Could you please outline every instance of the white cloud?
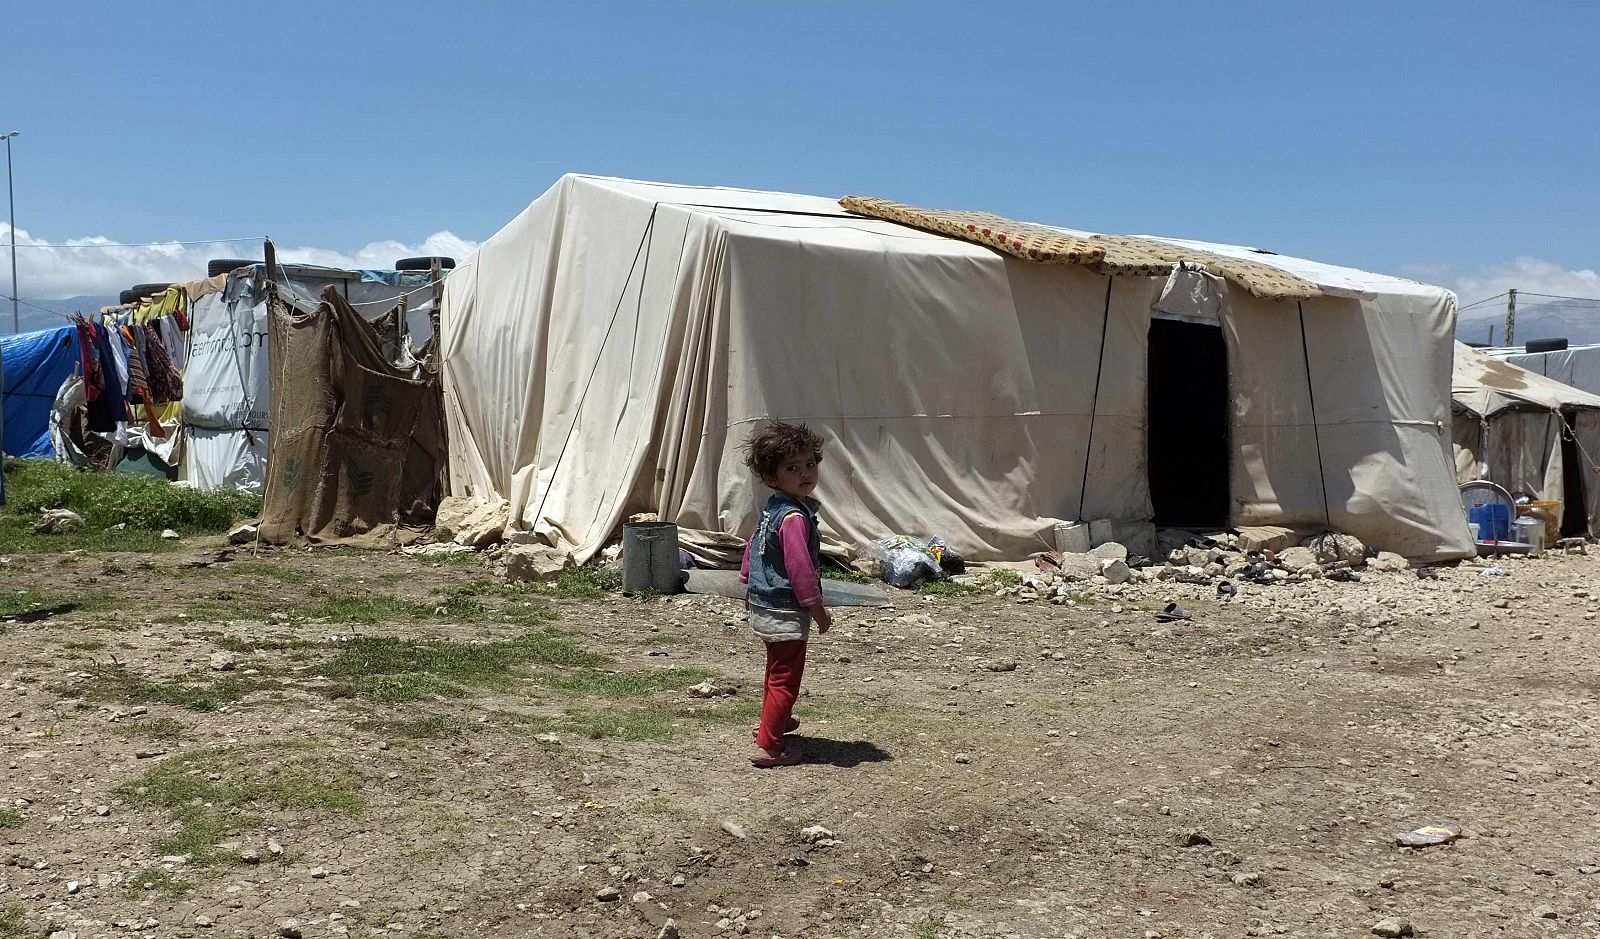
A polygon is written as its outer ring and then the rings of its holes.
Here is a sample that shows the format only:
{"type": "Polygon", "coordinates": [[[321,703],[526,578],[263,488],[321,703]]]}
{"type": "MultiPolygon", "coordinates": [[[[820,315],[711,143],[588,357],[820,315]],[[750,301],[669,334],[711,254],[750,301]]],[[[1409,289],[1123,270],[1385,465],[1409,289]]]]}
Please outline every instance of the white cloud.
{"type": "MultiPolygon", "coordinates": [[[[263,247],[259,241],[189,245],[170,243],[134,247],[121,246],[100,235],[54,242],[67,247],[26,247],[48,242],[17,228],[17,277],[23,298],[50,299],[87,295],[113,295],[137,283],[190,281],[204,276],[208,259],[226,257],[261,259],[263,247]]],[[[415,245],[393,240],[374,241],[352,252],[308,246],[294,247],[279,245],[279,260],[347,268],[390,268],[399,257],[441,255],[462,259],[479,245],[448,231],[439,231],[415,245]]],[[[12,295],[9,256],[9,227],[0,221],[0,282],[6,295],[12,295]]]]}
{"type": "Polygon", "coordinates": [[[1600,273],[1593,269],[1571,270],[1553,262],[1531,257],[1519,257],[1508,263],[1485,266],[1471,274],[1457,278],[1454,288],[1463,303],[1471,303],[1480,299],[1505,293],[1510,288],[1521,292],[1569,297],[1587,297],[1600,298],[1600,273]]]}
{"type": "Polygon", "coordinates": [[[1458,318],[1457,335],[1466,340],[1503,342],[1507,302],[1504,294],[1512,288],[1518,291],[1515,341],[1519,343],[1538,338],[1566,338],[1573,342],[1600,342],[1600,301],[1584,302],[1555,298],[1600,298],[1600,273],[1593,269],[1567,269],[1556,263],[1533,257],[1519,257],[1509,262],[1481,267],[1473,273],[1457,277],[1452,285],[1464,307],[1458,318]]]}

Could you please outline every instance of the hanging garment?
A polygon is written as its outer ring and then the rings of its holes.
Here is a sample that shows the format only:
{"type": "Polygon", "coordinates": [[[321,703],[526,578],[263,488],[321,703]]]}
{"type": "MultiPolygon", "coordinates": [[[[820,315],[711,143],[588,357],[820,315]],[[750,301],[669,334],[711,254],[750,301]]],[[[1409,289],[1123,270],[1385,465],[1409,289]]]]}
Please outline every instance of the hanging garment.
{"type": "MultiPolygon", "coordinates": [[[[116,380],[105,381],[96,399],[88,403],[88,426],[91,431],[102,433],[115,433],[119,421],[127,420],[127,400],[116,380]]],[[[102,375],[113,374],[112,332],[105,327],[89,324],[89,328],[94,337],[94,343],[96,367],[102,375]]]]}
{"type": "Polygon", "coordinates": [[[161,318],[155,324],[174,367],[181,375],[185,368],[187,356],[187,343],[185,334],[178,324],[179,313],[174,313],[172,316],[161,318]]]}
{"type": "Polygon", "coordinates": [[[85,394],[86,402],[93,402],[99,397],[105,384],[105,377],[101,367],[98,342],[94,326],[81,317],[74,317],[74,324],[79,334],[79,344],[82,372],[85,382],[85,394]]]}
{"type": "Polygon", "coordinates": [[[145,342],[144,347],[147,370],[147,379],[152,400],[158,404],[181,401],[183,392],[181,376],[173,362],[158,328],[153,324],[146,324],[143,328],[145,342]]]}
{"type": "Polygon", "coordinates": [[[134,408],[135,399],[144,405],[145,419],[149,424],[151,436],[163,438],[167,435],[160,424],[155,403],[151,398],[147,367],[142,340],[143,334],[142,328],[124,326],[121,331],[130,344],[128,361],[129,371],[129,399],[127,403],[128,419],[136,421],[140,420],[134,408]]]}
{"type": "Polygon", "coordinates": [[[190,330],[188,311],[190,300],[187,290],[180,288],[181,294],[179,302],[169,317],[180,331],[186,333],[190,330]]]}
{"type": "Polygon", "coordinates": [[[107,371],[107,380],[117,382],[125,399],[129,394],[128,349],[127,341],[121,331],[113,329],[111,337],[110,348],[112,353],[113,361],[107,371]]]}

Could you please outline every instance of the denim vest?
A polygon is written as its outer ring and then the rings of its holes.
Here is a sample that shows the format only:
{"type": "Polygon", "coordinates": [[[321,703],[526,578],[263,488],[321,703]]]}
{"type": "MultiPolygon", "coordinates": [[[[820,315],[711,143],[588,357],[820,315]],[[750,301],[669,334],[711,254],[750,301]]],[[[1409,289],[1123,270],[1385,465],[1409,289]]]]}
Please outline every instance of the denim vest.
{"type": "Polygon", "coordinates": [[[819,504],[814,500],[799,501],[783,493],[773,493],[763,510],[749,548],[748,598],[750,605],[775,610],[802,610],[788,578],[779,526],[788,515],[799,513],[806,519],[809,550],[813,566],[820,571],[820,539],[816,514],[819,504]]]}

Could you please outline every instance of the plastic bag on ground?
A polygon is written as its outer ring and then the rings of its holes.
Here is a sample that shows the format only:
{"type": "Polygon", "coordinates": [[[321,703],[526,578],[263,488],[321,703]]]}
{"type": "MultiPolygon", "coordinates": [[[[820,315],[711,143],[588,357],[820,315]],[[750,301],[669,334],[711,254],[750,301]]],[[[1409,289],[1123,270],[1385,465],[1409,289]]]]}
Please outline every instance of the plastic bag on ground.
{"type": "Polygon", "coordinates": [[[876,563],[879,578],[890,585],[903,588],[912,588],[926,582],[942,580],[948,576],[946,570],[964,571],[964,562],[946,547],[942,539],[921,540],[902,535],[873,541],[862,547],[860,554],[876,563]]]}

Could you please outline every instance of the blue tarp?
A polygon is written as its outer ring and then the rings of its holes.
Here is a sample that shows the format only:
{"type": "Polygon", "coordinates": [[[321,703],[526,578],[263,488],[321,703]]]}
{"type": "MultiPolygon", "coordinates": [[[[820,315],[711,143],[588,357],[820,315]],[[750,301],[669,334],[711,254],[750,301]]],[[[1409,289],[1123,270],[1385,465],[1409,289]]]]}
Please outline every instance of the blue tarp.
{"type": "Polygon", "coordinates": [[[79,359],[79,340],[75,327],[64,326],[58,328],[0,337],[0,355],[3,359],[4,452],[9,457],[51,458],[54,454],[49,432],[49,418],[57,393],[79,359]]]}

